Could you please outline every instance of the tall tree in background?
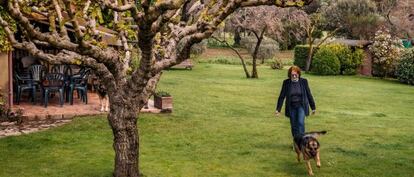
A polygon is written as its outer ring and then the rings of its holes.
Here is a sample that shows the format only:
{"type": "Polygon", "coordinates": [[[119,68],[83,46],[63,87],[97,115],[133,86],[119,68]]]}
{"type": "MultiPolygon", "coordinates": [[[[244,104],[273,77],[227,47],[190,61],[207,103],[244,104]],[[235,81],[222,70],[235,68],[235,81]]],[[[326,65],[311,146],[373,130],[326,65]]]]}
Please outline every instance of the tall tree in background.
{"type": "Polygon", "coordinates": [[[335,30],[339,27],[337,34],[352,39],[369,39],[374,36],[375,33],[381,24],[380,17],[377,11],[377,6],[373,1],[369,0],[334,0],[328,2],[328,6],[324,12],[326,20],[329,24],[327,29],[331,31],[335,30]]]}
{"type": "Polygon", "coordinates": [[[308,7],[304,8],[308,15],[309,20],[304,21],[305,30],[307,35],[307,44],[309,45],[309,49],[305,67],[305,71],[309,71],[311,66],[312,60],[315,50],[325,43],[328,39],[334,36],[338,30],[342,28],[342,26],[340,23],[334,26],[328,26],[328,22],[326,17],[324,15],[327,10],[328,4],[323,2],[320,0],[313,1],[308,7]],[[326,30],[326,35],[322,35],[324,30],[326,30]],[[315,42],[319,39],[318,43],[315,42]]]}
{"type": "MultiPolygon", "coordinates": [[[[298,43],[300,43],[305,40],[307,36],[306,29],[306,25],[310,20],[309,15],[303,9],[293,8],[284,8],[286,9],[281,9],[280,13],[282,14],[280,17],[281,19],[283,31],[281,36],[269,36],[272,38],[276,40],[281,45],[280,48],[286,50],[290,50],[295,47],[298,43]]],[[[314,1],[312,2],[316,2],[318,1],[314,1]]]]}
{"type": "Polygon", "coordinates": [[[321,36],[322,30],[325,28],[326,20],[319,11],[314,13],[309,15],[310,20],[305,22],[305,28],[307,36],[307,43],[309,46],[308,56],[306,62],[305,71],[309,71],[311,66],[312,60],[315,50],[325,43],[328,39],[334,36],[336,32],[341,28],[338,25],[336,28],[326,32],[326,35],[321,36]],[[317,39],[319,39],[318,43],[316,44],[315,44],[317,39]],[[317,37],[322,37],[320,38],[317,37]]]}
{"type": "MultiPolygon", "coordinates": [[[[107,117],[114,135],[115,164],[114,177],[139,176],[139,139],[137,123],[137,115],[155,89],[163,70],[181,62],[189,57],[191,46],[209,37],[226,18],[236,10],[241,7],[265,5],[273,5],[281,7],[302,6],[311,2],[311,0],[222,0],[212,1],[204,0],[200,1],[172,0],[155,1],[151,0],[79,0],[75,1],[63,0],[47,0],[43,1],[31,0],[2,0],[1,4],[0,29],[1,39],[7,36],[9,42],[14,48],[28,51],[34,56],[52,64],[76,64],[92,68],[108,91],[110,103],[110,112],[107,117]],[[113,19],[117,39],[122,43],[122,47],[118,49],[108,46],[101,42],[101,37],[96,29],[96,19],[90,16],[91,8],[104,8],[114,13],[113,19]],[[49,31],[41,31],[32,24],[26,14],[30,14],[35,10],[49,19],[49,31]],[[131,45],[127,42],[132,38],[137,38],[137,47],[141,50],[139,66],[135,68],[131,68],[131,45]],[[49,53],[38,48],[41,46],[54,47],[59,51],[55,54],[49,53]],[[21,31],[22,36],[14,36],[14,23],[21,31]],[[69,26],[74,32],[72,41],[69,35],[69,26]],[[125,24],[129,20],[133,20],[131,25],[125,24]],[[82,26],[80,22],[86,22],[87,26],[82,26]]],[[[261,37],[265,31],[272,30],[272,26],[261,28],[255,36],[261,37]]]]}
{"type": "Polygon", "coordinates": [[[394,22],[398,27],[398,29],[402,32],[400,33],[405,33],[404,36],[400,36],[402,37],[413,38],[414,36],[414,1],[410,0],[399,0],[397,6],[393,10],[391,13],[392,17],[392,21],[396,21],[394,22]]]}
{"type": "Polygon", "coordinates": [[[305,36],[304,29],[304,21],[308,20],[305,12],[301,10],[294,8],[290,8],[266,7],[254,7],[244,8],[240,9],[229,18],[226,23],[227,27],[236,30],[244,31],[252,34],[256,40],[255,41],[255,46],[254,50],[252,54],[253,63],[253,67],[251,75],[251,78],[258,78],[257,67],[257,58],[260,47],[265,37],[265,36],[274,39],[280,43],[284,42],[288,40],[294,39],[298,40],[305,36]]]}
{"type": "Polygon", "coordinates": [[[414,1],[410,0],[375,0],[377,5],[379,14],[385,19],[387,23],[391,30],[391,33],[400,37],[412,38],[414,35],[414,1]]]}
{"type": "Polygon", "coordinates": [[[279,36],[282,32],[281,22],[278,14],[279,10],[275,7],[267,6],[263,6],[259,7],[252,7],[244,8],[240,9],[235,13],[228,19],[230,26],[234,29],[242,29],[242,30],[253,34],[256,40],[254,51],[252,54],[252,70],[250,78],[258,78],[257,67],[257,57],[259,50],[261,44],[265,36],[265,34],[270,35],[274,35],[279,36]]]}

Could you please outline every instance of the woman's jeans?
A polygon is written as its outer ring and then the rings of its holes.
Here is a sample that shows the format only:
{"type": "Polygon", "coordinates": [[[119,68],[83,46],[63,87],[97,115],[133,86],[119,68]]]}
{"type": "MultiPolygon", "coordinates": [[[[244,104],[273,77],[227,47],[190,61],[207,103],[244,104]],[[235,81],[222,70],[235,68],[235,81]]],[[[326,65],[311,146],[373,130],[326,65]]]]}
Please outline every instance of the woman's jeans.
{"type": "Polygon", "coordinates": [[[302,137],[305,133],[305,124],[304,126],[305,118],[305,112],[303,107],[302,106],[294,107],[292,106],[290,110],[290,118],[291,130],[293,138],[298,137],[302,137]]]}

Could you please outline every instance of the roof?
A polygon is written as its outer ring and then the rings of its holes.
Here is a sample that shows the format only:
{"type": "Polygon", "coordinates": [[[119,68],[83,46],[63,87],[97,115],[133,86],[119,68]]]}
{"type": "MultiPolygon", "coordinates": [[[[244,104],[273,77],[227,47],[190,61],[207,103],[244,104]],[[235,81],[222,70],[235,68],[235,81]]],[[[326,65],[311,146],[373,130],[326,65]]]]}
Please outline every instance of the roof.
{"type": "MultiPolygon", "coordinates": [[[[114,46],[122,46],[121,42],[117,37],[117,32],[99,25],[97,28],[96,26],[96,30],[103,35],[102,39],[106,44],[114,46]]],[[[27,14],[27,15],[29,19],[44,24],[49,25],[48,17],[43,14],[35,12],[31,12],[33,13],[27,14]]],[[[84,19],[80,18],[77,19],[77,20],[81,28],[85,28],[85,27],[87,23],[84,19]]],[[[64,25],[67,26],[69,31],[74,32],[73,28],[71,23],[68,22],[64,25]]],[[[65,19],[69,19],[69,17],[66,13],[62,13],[63,18],[65,19]]]]}
{"type": "Polygon", "coordinates": [[[331,43],[342,44],[349,46],[356,47],[367,47],[367,46],[372,44],[372,41],[364,40],[359,40],[343,39],[336,39],[327,43],[331,43]]]}

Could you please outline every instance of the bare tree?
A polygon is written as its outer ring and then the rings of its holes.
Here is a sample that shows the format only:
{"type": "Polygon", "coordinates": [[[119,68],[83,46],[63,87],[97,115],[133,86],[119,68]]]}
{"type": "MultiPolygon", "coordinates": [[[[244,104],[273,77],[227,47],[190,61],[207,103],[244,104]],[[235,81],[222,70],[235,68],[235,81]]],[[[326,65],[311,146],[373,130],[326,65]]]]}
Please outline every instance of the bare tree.
{"type": "MultiPolygon", "coordinates": [[[[246,7],[264,5],[273,5],[281,7],[302,6],[311,2],[311,0],[222,0],[213,1],[203,0],[198,1],[176,0],[153,1],[147,0],[79,0],[75,1],[63,0],[44,1],[30,0],[8,0],[0,2],[6,13],[0,13],[0,26],[14,48],[28,51],[33,55],[52,64],[77,64],[92,68],[106,87],[109,95],[110,103],[110,112],[108,116],[108,120],[113,132],[114,139],[115,161],[114,176],[120,177],[131,176],[140,176],[139,169],[139,139],[137,123],[137,115],[155,89],[163,70],[179,63],[188,58],[191,46],[209,37],[226,18],[240,7],[246,7]],[[93,21],[97,21],[87,14],[91,8],[104,8],[116,12],[113,29],[117,32],[116,36],[123,46],[117,49],[102,43],[93,21]],[[38,30],[25,14],[33,12],[31,10],[37,10],[48,17],[50,29],[46,32],[38,30]],[[137,47],[141,50],[139,66],[131,69],[131,57],[129,52],[133,46],[128,43],[131,38],[131,30],[133,36],[137,36],[137,47]],[[56,54],[50,54],[39,49],[40,45],[53,47],[60,51],[56,54]],[[16,23],[23,35],[21,38],[15,38],[12,23],[16,23]],[[68,27],[72,28],[75,40],[71,39],[68,34],[68,27]],[[133,21],[132,25],[123,25],[128,19],[133,21]],[[65,19],[60,13],[66,13],[69,19],[65,19]],[[82,21],[90,25],[84,26],[80,25],[82,21]],[[14,21],[6,20],[10,16],[14,21]]],[[[265,31],[274,29],[270,26],[255,32],[258,38],[262,38],[265,31]]]]}
{"type": "Polygon", "coordinates": [[[241,61],[242,66],[246,76],[246,78],[251,78],[251,77],[246,65],[245,60],[239,52],[238,50],[233,47],[225,40],[221,40],[214,36],[211,36],[211,38],[215,39],[215,40],[220,42],[224,44],[228,47],[235,52],[241,61]]]}
{"type": "MultiPolygon", "coordinates": [[[[255,47],[252,53],[252,69],[251,78],[258,78],[257,67],[257,59],[258,53],[262,43],[265,36],[274,39],[279,42],[286,40],[288,40],[286,36],[293,36],[298,39],[301,36],[305,36],[303,23],[307,18],[307,14],[303,11],[291,8],[282,9],[277,7],[272,7],[268,6],[266,7],[252,7],[244,8],[240,9],[229,18],[226,23],[227,27],[232,29],[236,31],[236,32],[242,30],[251,33],[255,37],[256,41],[255,47]],[[287,27],[292,27],[296,27],[292,29],[287,27]],[[289,31],[286,34],[285,31],[289,31]]],[[[261,62],[264,63],[264,58],[261,62]]]]}

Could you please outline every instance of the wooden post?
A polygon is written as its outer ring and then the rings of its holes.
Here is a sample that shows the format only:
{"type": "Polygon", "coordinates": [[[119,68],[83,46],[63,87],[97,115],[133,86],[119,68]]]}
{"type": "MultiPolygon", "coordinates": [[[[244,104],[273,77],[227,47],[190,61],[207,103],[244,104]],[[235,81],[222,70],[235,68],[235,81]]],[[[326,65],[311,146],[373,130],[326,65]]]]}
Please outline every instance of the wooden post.
{"type": "Polygon", "coordinates": [[[8,104],[10,108],[13,106],[13,66],[12,55],[12,51],[9,51],[8,54],[8,65],[9,69],[8,72],[9,80],[8,85],[9,87],[8,92],[8,104]]]}

